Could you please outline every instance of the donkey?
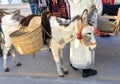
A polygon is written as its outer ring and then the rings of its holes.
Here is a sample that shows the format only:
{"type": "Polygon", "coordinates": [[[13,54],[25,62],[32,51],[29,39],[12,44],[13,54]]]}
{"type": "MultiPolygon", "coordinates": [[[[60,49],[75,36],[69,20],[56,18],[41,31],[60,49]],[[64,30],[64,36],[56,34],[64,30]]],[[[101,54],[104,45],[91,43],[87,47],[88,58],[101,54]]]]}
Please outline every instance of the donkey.
{"type": "MultiPolygon", "coordinates": [[[[81,28],[93,28],[93,26],[89,25],[88,22],[88,11],[86,10],[84,10],[82,15],[81,17],[77,15],[78,16],[76,16],[70,20],[65,20],[67,19],[60,18],[53,16],[52,15],[52,14],[47,11],[43,12],[41,19],[41,23],[43,32],[44,44],[48,44],[51,49],[53,56],[54,59],[57,67],[57,73],[58,73],[60,77],[64,77],[64,74],[68,74],[68,70],[64,67],[63,62],[63,57],[62,50],[65,46],[67,43],[71,42],[71,41],[79,36],[79,32],[81,32],[81,28]]],[[[15,18],[16,14],[7,14],[2,18],[2,22],[1,24],[5,38],[5,43],[3,51],[3,61],[4,71],[8,72],[9,70],[8,66],[7,65],[7,54],[9,50],[10,48],[11,50],[12,43],[9,36],[10,34],[11,33],[19,29],[18,27],[20,23],[21,24],[20,20],[15,18]],[[5,21],[7,20],[8,22],[5,21]],[[9,28],[10,27],[12,28],[9,28]]],[[[16,57],[14,53],[14,50],[12,50],[13,59],[17,66],[19,66],[22,64],[16,60],[16,57]]],[[[29,19],[28,22],[22,25],[28,25],[28,24],[31,19],[29,19]]],[[[26,17],[25,18],[21,20],[21,21],[24,21],[26,17]]],[[[33,15],[32,15],[31,18],[35,16],[33,15]]],[[[92,48],[90,47],[90,49],[94,49],[92,48]]]]}
{"type": "MultiPolygon", "coordinates": [[[[49,13],[49,11],[43,13],[41,18],[42,20],[41,25],[42,23],[43,29],[44,34],[43,34],[45,38],[43,38],[47,41],[48,38],[50,42],[50,44],[48,43],[53,55],[54,60],[56,64],[57,70],[57,72],[60,77],[64,77],[64,74],[68,74],[68,70],[64,67],[63,62],[63,55],[62,50],[65,46],[65,45],[73,40],[78,37],[80,37],[81,34],[78,34],[82,32],[82,29],[86,29],[89,28],[94,29],[93,26],[88,24],[88,11],[86,8],[83,12],[82,16],[81,17],[78,15],[71,19],[72,20],[68,20],[61,18],[60,18],[53,16],[49,13]],[[49,30],[49,32],[46,31],[49,30]]],[[[89,34],[93,32],[85,32],[89,34]]],[[[92,47],[92,48],[90,47],[91,50],[95,48],[92,47]]]]}
{"type": "MultiPolygon", "coordinates": [[[[4,13],[4,15],[1,19],[2,23],[1,21],[1,26],[4,37],[2,37],[4,41],[3,52],[3,63],[4,71],[6,72],[10,71],[9,70],[7,63],[7,56],[9,49],[11,52],[9,53],[11,53],[13,57],[13,61],[15,62],[17,66],[21,66],[21,63],[17,61],[14,48],[12,44],[13,44],[9,36],[10,34],[17,30],[18,30],[23,26],[28,26],[32,18],[38,16],[39,17],[41,16],[36,15],[32,15],[32,14],[25,17],[21,15],[20,16],[20,11],[17,10],[9,13],[4,13]]],[[[39,24],[42,24],[41,23],[37,24],[32,24],[35,25],[39,26],[39,24]]],[[[41,18],[37,18],[40,20],[41,22],[41,18]]],[[[38,23],[40,21],[36,22],[38,23]]]]}
{"type": "Polygon", "coordinates": [[[19,10],[15,10],[15,11],[7,13],[4,13],[4,15],[1,19],[1,24],[2,32],[4,37],[1,37],[4,39],[3,52],[3,61],[4,71],[7,72],[9,71],[9,69],[7,65],[7,59],[8,51],[11,49],[11,50],[14,62],[15,62],[17,66],[20,66],[22,64],[20,62],[16,61],[16,58],[14,53],[14,49],[12,49],[10,48],[12,48],[12,43],[10,38],[9,35],[13,32],[19,29],[17,26],[19,25],[19,21],[25,16],[20,15],[20,11],[19,10]]]}

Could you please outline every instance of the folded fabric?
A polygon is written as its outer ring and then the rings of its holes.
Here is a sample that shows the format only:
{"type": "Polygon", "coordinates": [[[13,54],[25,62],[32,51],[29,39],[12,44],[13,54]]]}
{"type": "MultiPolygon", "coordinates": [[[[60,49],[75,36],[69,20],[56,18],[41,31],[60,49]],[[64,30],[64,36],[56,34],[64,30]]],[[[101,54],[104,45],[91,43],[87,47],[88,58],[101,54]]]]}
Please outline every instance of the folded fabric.
{"type": "Polygon", "coordinates": [[[116,27],[115,24],[109,21],[105,21],[99,20],[98,23],[98,28],[100,32],[113,33],[116,27]]]}

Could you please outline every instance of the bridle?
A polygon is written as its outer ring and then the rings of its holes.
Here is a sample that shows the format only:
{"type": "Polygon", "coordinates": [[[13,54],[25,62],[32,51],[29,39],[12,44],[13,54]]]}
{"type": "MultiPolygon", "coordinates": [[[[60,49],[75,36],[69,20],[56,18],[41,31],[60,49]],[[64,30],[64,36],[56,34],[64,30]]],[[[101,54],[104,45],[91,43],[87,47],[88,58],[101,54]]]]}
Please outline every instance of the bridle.
{"type": "Polygon", "coordinates": [[[80,39],[80,42],[84,44],[85,46],[89,46],[96,45],[96,42],[86,42],[83,36],[82,35],[82,31],[84,28],[88,28],[86,27],[90,25],[87,23],[85,24],[84,22],[83,24],[81,20],[77,22],[77,29],[79,30],[77,34],[77,39],[80,39]]]}

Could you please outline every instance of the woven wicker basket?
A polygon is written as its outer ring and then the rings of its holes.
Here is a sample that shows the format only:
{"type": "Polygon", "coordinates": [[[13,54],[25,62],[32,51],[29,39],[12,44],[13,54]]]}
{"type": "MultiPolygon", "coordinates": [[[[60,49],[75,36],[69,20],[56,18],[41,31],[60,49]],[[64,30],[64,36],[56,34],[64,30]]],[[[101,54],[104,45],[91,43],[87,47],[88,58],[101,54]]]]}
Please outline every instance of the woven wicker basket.
{"type": "Polygon", "coordinates": [[[24,54],[30,54],[34,53],[38,51],[42,48],[43,44],[42,31],[43,30],[39,27],[35,28],[31,27],[26,27],[28,28],[23,28],[14,32],[10,35],[11,41],[12,39],[13,44],[18,52],[23,55],[24,54]]]}
{"type": "Polygon", "coordinates": [[[34,27],[41,25],[41,17],[40,16],[36,16],[32,18],[32,21],[31,19],[28,25],[28,27],[31,26],[36,26],[34,27]]]}

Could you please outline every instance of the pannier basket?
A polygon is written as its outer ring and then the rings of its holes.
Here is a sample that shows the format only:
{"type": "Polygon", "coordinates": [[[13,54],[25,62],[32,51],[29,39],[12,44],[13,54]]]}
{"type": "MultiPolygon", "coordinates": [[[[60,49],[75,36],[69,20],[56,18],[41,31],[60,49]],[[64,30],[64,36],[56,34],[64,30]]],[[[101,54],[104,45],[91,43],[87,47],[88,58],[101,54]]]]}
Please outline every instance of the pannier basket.
{"type": "Polygon", "coordinates": [[[22,28],[16,31],[11,34],[10,33],[10,37],[12,41],[14,46],[19,53],[23,55],[26,54],[30,54],[34,53],[38,51],[42,48],[43,44],[42,31],[41,26],[40,26],[36,28],[31,26],[30,28],[30,26],[28,27],[22,28]]]}

